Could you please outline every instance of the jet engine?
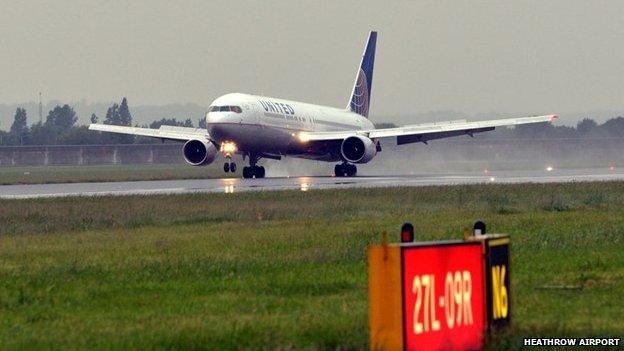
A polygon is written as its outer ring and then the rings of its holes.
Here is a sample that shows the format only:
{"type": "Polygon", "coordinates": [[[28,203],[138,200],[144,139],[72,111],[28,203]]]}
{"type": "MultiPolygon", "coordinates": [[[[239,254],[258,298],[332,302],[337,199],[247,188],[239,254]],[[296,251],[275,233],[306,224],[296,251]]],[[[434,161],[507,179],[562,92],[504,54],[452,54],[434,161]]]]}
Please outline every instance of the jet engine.
{"type": "Polygon", "coordinates": [[[195,140],[189,140],[184,144],[183,149],[183,154],[186,162],[194,166],[203,166],[207,165],[211,163],[215,160],[218,151],[215,145],[209,141],[195,140]]]}
{"type": "Polygon", "coordinates": [[[351,136],[343,140],[341,147],[341,153],[344,160],[351,163],[368,163],[376,155],[377,151],[376,145],[370,138],[357,135],[355,136],[351,136]]]}

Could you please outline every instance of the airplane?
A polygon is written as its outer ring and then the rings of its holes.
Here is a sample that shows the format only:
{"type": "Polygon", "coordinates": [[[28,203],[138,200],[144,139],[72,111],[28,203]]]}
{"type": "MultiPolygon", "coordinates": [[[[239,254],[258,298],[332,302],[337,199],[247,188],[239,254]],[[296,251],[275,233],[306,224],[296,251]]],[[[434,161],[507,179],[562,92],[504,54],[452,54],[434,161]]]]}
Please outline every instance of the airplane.
{"type": "Polygon", "coordinates": [[[354,177],[357,172],[356,164],[365,164],[372,160],[381,150],[380,140],[394,139],[397,145],[422,142],[426,144],[431,140],[464,135],[472,136],[476,133],[491,131],[498,127],[555,121],[557,114],[470,122],[462,120],[410,125],[400,127],[377,129],[369,118],[370,103],[377,35],[377,31],[370,31],[347,106],[343,109],[256,95],[233,93],[220,96],[212,102],[206,114],[206,129],[171,126],[162,126],[158,129],[98,124],[90,124],[89,130],[144,136],[184,142],[182,152],[185,161],[193,166],[205,166],[213,163],[219,153],[225,155],[224,172],[235,172],[237,167],[230,157],[235,154],[242,154],[244,162],[247,158],[250,165],[243,168],[243,178],[265,178],[265,167],[257,165],[261,158],[279,160],[285,156],[339,163],[333,168],[336,177],[354,177]]]}

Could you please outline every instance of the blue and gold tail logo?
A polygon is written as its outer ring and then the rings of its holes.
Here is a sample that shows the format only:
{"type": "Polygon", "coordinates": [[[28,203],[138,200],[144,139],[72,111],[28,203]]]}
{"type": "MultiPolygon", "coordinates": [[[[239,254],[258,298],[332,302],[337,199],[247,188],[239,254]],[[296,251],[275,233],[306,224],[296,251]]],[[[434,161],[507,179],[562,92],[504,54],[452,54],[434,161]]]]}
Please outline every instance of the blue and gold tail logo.
{"type": "Polygon", "coordinates": [[[370,96],[372,84],[374,61],[376,44],[377,32],[371,31],[365,48],[360,66],[354,85],[348,109],[365,117],[368,117],[370,101],[370,96]]]}
{"type": "Polygon", "coordinates": [[[366,75],[362,69],[360,69],[356,80],[353,92],[350,103],[351,111],[352,111],[368,118],[369,104],[369,98],[368,83],[366,75]]]}

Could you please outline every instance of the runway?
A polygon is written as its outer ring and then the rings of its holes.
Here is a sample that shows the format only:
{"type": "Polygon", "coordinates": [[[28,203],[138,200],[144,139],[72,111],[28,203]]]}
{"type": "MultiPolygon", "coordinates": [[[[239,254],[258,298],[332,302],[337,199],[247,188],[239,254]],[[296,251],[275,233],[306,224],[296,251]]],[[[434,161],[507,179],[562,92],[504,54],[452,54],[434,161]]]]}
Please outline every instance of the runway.
{"type": "Polygon", "coordinates": [[[447,173],[430,173],[396,176],[365,176],[350,178],[324,177],[288,177],[257,179],[242,179],[236,178],[122,182],[92,183],[43,184],[31,185],[8,185],[0,186],[0,199],[20,199],[77,196],[138,195],[162,194],[217,193],[232,193],[256,191],[263,191],[329,189],[374,188],[408,186],[452,185],[490,183],[542,183],[592,181],[624,180],[624,171],[609,169],[555,169],[551,170],[525,171],[503,171],[484,173],[469,172],[447,173]]]}

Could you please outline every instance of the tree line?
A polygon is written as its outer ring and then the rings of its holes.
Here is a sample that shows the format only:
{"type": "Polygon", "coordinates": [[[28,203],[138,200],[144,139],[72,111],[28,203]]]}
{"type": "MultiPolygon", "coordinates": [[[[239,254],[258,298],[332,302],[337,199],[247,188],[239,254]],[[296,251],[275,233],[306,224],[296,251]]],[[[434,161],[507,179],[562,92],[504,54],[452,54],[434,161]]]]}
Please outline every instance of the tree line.
{"type": "MultiPolygon", "coordinates": [[[[601,124],[588,117],[580,120],[575,127],[567,126],[558,126],[548,123],[529,124],[516,126],[512,128],[508,127],[498,127],[493,131],[475,135],[481,138],[496,139],[502,138],[511,139],[551,139],[572,138],[576,139],[599,138],[620,138],[624,137],[624,117],[619,116],[610,119],[601,124]]],[[[376,128],[393,128],[398,126],[392,123],[375,123],[376,128]]]]}
{"type": "Polygon", "coordinates": [[[624,137],[624,117],[619,116],[607,120],[601,124],[590,118],[585,118],[579,121],[574,127],[568,126],[557,126],[547,123],[520,125],[513,128],[497,128],[493,133],[484,133],[487,138],[502,138],[535,139],[572,138],[580,139],[599,138],[620,138],[624,137]]]}
{"type": "MultiPolygon", "coordinates": [[[[15,113],[14,119],[9,131],[0,131],[0,145],[6,146],[13,145],[66,145],[111,144],[155,143],[160,141],[151,138],[137,137],[129,135],[110,133],[100,133],[87,130],[89,126],[77,124],[78,118],[72,106],[65,104],[55,106],[42,121],[28,125],[28,117],[27,112],[24,108],[18,107],[15,113]]],[[[108,108],[105,116],[101,121],[104,124],[132,126],[132,116],[126,98],[123,98],[120,104],[115,103],[108,108]]],[[[195,127],[192,119],[180,120],[173,118],[164,118],[139,127],[158,128],[162,125],[167,125],[189,127],[195,127]]],[[[101,118],[93,113],[90,118],[91,123],[99,123],[101,118]]],[[[197,125],[205,128],[205,120],[201,119],[197,125]]]]}
{"type": "MultiPolygon", "coordinates": [[[[65,145],[110,144],[157,143],[157,139],[110,133],[99,133],[88,130],[88,126],[77,124],[77,115],[71,106],[65,104],[55,106],[48,114],[45,120],[29,125],[27,112],[24,108],[18,107],[15,113],[13,123],[8,131],[0,131],[0,145],[65,145]]],[[[518,126],[514,128],[498,128],[493,132],[481,134],[483,138],[508,138],[531,139],[566,138],[589,138],[624,137],[624,117],[614,117],[601,124],[590,118],[586,118],[578,122],[575,127],[565,126],[556,126],[546,123],[518,126]]],[[[132,117],[126,97],[119,104],[115,103],[109,107],[101,122],[105,124],[132,126],[132,117]]],[[[191,119],[179,120],[175,118],[164,118],[139,127],[158,128],[163,125],[190,127],[196,127],[191,119]]],[[[397,127],[391,123],[377,123],[377,128],[397,127]]],[[[90,119],[91,123],[99,123],[101,118],[92,113],[90,119]]],[[[197,123],[197,127],[206,128],[205,119],[201,118],[197,123]]]]}

